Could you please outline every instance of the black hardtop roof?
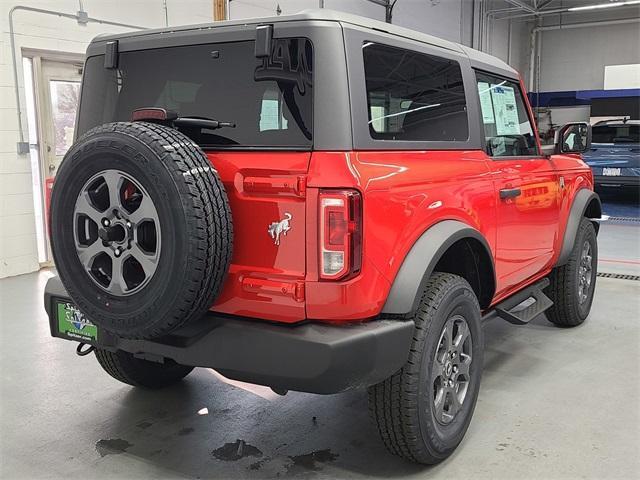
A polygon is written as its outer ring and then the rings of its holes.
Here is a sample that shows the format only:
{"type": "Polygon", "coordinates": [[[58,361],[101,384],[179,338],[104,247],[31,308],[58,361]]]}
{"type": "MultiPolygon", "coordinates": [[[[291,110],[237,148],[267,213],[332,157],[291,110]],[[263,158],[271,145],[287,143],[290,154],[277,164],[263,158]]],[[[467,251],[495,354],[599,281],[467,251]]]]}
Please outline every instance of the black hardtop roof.
{"type": "Polygon", "coordinates": [[[242,28],[253,25],[282,23],[283,22],[326,21],[348,24],[390,34],[443,48],[463,54],[472,60],[511,73],[514,77],[518,76],[517,71],[503,61],[495,57],[463,45],[421,32],[372,19],[329,9],[311,9],[292,15],[277,16],[215,22],[211,23],[143,30],[118,34],[100,35],[93,39],[92,43],[100,43],[108,41],[140,37],[169,35],[180,32],[200,31],[204,34],[209,30],[224,27],[237,27],[242,28]]]}

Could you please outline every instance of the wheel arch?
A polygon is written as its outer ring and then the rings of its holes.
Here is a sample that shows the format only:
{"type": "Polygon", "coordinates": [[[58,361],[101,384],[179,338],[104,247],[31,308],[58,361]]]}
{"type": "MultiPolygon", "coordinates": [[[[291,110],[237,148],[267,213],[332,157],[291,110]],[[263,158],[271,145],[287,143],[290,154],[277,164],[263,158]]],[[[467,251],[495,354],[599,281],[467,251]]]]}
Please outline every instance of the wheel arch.
{"type": "MultiPolygon", "coordinates": [[[[568,216],[563,238],[562,245],[558,259],[555,266],[561,266],[567,263],[574,245],[581,218],[598,219],[602,217],[602,208],[599,196],[593,191],[583,188],[576,193],[568,216]]],[[[597,234],[599,230],[599,223],[594,221],[593,222],[597,234]]]]}
{"type": "Polygon", "coordinates": [[[445,220],[435,224],[425,231],[412,246],[405,258],[393,282],[382,313],[388,315],[406,315],[415,312],[419,304],[421,292],[432,273],[438,271],[460,275],[470,283],[483,309],[489,306],[495,293],[495,268],[489,244],[479,231],[465,223],[455,220],[445,220]]]}

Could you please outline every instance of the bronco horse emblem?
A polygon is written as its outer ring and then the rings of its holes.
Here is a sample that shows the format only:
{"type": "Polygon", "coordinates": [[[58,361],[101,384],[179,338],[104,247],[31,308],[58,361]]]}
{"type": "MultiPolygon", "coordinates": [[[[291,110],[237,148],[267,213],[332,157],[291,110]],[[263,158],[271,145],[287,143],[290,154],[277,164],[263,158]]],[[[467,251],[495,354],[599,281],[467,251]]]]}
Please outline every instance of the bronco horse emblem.
{"type": "Polygon", "coordinates": [[[287,232],[291,229],[290,222],[292,218],[291,214],[287,212],[284,213],[285,218],[277,222],[272,222],[268,228],[268,232],[274,241],[275,245],[280,246],[280,237],[282,234],[286,236],[287,232]]]}

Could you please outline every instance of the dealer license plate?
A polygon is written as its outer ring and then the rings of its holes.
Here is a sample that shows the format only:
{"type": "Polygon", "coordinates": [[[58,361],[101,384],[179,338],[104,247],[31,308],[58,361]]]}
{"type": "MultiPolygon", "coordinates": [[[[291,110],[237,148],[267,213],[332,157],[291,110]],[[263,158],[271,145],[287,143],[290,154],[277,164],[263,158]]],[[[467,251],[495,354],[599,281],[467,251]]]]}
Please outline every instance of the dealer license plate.
{"type": "Polygon", "coordinates": [[[617,168],[605,167],[603,169],[603,176],[620,176],[621,174],[621,168],[617,168]]]}
{"type": "Polygon", "coordinates": [[[78,310],[76,306],[69,302],[61,301],[56,301],[55,308],[57,319],[58,332],[63,336],[73,340],[91,342],[96,342],[98,338],[98,331],[97,327],[85,318],[84,314],[78,310]]]}

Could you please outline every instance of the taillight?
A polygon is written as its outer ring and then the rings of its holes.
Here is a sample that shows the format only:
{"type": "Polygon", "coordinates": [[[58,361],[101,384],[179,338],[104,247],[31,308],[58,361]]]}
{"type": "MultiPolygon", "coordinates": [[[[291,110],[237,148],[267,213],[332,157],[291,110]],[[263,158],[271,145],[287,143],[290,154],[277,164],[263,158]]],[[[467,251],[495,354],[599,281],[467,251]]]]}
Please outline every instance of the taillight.
{"type": "Polygon", "coordinates": [[[330,280],[335,280],[353,276],[360,272],[362,260],[362,206],[360,193],[354,190],[322,190],[319,195],[320,213],[320,243],[320,278],[330,280]]]}

